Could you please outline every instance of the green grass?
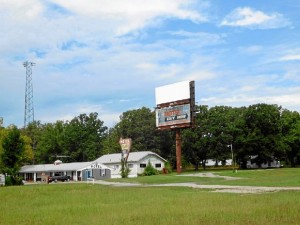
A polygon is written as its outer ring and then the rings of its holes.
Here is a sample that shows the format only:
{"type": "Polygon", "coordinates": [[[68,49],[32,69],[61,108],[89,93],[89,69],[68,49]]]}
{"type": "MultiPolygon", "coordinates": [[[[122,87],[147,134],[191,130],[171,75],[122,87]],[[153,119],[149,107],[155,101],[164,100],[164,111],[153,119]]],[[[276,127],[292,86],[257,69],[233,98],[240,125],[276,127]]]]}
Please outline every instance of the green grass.
{"type": "Polygon", "coordinates": [[[127,224],[134,225],[167,224],[178,225],[187,224],[191,225],[196,224],[212,225],[217,224],[299,224],[300,218],[299,210],[300,206],[300,192],[282,192],[250,195],[222,193],[216,193],[198,189],[171,187],[161,188],[155,187],[143,187],[121,188],[97,185],[90,185],[84,184],[66,184],[34,185],[18,187],[8,187],[0,189],[0,197],[1,201],[0,210],[0,224],[11,225],[16,224],[29,225],[41,224],[45,225],[62,224],[66,225],[71,224],[85,225],[102,224],[127,224]]]}
{"type": "MultiPolygon", "coordinates": [[[[184,224],[195,225],[218,225],[222,224],[239,225],[271,225],[300,224],[300,191],[284,191],[268,193],[253,194],[219,193],[206,190],[181,187],[117,187],[87,184],[83,183],[59,183],[46,185],[30,185],[15,187],[6,187],[0,188],[0,225],[62,225],[94,225],[98,224],[109,225],[153,225],[180,225],[184,224]]],[[[240,171],[236,174],[232,174],[232,171],[218,171],[219,175],[243,177],[247,185],[280,186],[297,186],[300,171],[296,169],[281,169],[278,170],[240,171]]],[[[172,174],[149,177],[140,177],[131,181],[148,183],[187,182],[224,184],[241,181],[225,181],[219,178],[209,178],[179,177],[172,174]]]]}
{"type": "MultiPolygon", "coordinates": [[[[210,171],[206,171],[192,172],[193,173],[210,173],[212,172],[217,175],[224,176],[236,177],[242,179],[234,180],[228,180],[221,178],[194,177],[184,176],[176,176],[176,173],[165,175],[160,175],[148,177],[142,177],[123,179],[114,179],[111,181],[151,184],[178,183],[192,182],[193,183],[205,185],[234,185],[249,186],[253,186],[284,187],[282,186],[300,187],[300,168],[285,168],[283,169],[274,169],[252,170],[240,170],[239,169],[237,173],[233,173],[232,170],[210,171]]],[[[187,174],[192,173],[190,172],[182,174],[187,174]]]]}

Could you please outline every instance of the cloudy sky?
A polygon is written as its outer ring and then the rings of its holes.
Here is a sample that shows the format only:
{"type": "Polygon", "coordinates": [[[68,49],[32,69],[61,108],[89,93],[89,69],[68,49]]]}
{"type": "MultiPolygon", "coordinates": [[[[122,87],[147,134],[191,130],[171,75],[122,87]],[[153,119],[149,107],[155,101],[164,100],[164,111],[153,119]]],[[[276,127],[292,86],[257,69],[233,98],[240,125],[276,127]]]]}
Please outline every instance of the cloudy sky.
{"type": "Polygon", "coordinates": [[[196,100],[198,104],[210,105],[245,106],[258,103],[278,104],[290,110],[300,110],[300,0],[254,0],[250,1],[242,0],[229,1],[219,0],[62,0],[0,0],[0,115],[4,120],[4,126],[15,124],[21,127],[24,122],[25,87],[26,71],[22,64],[26,61],[36,62],[33,71],[34,102],[35,118],[43,123],[59,120],[69,120],[82,113],[99,112],[99,117],[109,127],[117,123],[122,112],[143,107],[155,108],[155,87],[186,80],[196,80],[196,100]]]}

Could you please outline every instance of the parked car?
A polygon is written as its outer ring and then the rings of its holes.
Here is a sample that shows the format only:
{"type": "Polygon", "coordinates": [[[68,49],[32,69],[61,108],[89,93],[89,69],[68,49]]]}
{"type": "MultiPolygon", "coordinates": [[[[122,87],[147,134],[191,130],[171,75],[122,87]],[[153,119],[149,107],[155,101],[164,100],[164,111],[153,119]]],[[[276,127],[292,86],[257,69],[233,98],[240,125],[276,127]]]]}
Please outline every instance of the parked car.
{"type": "Polygon", "coordinates": [[[48,180],[49,184],[51,182],[63,181],[62,182],[66,181],[70,181],[70,176],[64,175],[56,175],[54,176],[49,176],[48,180]]]}

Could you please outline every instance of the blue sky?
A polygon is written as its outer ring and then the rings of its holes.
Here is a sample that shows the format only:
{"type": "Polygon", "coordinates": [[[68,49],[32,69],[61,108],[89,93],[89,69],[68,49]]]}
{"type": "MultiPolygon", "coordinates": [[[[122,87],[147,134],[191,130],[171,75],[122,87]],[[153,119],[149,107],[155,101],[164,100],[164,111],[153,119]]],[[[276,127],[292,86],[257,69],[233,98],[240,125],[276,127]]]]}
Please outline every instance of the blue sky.
{"type": "Polygon", "coordinates": [[[300,0],[276,0],[254,1],[238,0],[227,1],[217,0],[212,1],[190,0],[14,0],[0,0],[0,117],[3,117],[5,126],[12,124],[22,127],[24,120],[25,80],[26,71],[22,64],[26,60],[37,63],[33,70],[34,101],[35,119],[44,123],[59,120],[69,120],[82,113],[98,112],[100,118],[110,127],[117,123],[122,112],[146,106],[153,109],[155,105],[155,87],[186,80],[196,80],[196,103],[210,106],[221,105],[237,107],[260,103],[277,104],[290,110],[300,111],[300,0]]]}

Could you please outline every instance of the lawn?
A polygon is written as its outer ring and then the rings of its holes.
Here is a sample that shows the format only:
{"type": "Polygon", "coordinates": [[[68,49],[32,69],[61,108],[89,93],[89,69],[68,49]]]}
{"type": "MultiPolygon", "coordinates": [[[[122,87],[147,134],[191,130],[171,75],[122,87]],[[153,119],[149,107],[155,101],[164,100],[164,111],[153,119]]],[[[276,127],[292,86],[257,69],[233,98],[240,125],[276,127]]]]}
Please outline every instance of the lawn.
{"type": "MultiPolygon", "coordinates": [[[[0,188],[0,224],[11,225],[48,225],[62,225],[72,225],[76,224],[81,225],[107,224],[112,225],[141,225],[161,225],[179,225],[187,224],[192,225],[249,224],[277,225],[294,224],[300,224],[300,191],[285,191],[257,194],[217,193],[210,190],[195,189],[183,187],[117,187],[87,184],[83,183],[59,183],[46,185],[28,185],[17,187],[6,187],[0,188]]],[[[279,171],[248,171],[244,173],[240,170],[235,176],[245,177],[253,183],[261,183],[265,176],[265,184],[271,184],[267,175],[273,179],[274,186],[297,184],[289,179],[300,179],[298,170],[286,169],[279,171]],[[287,181],[285,185],[282,180],[287,181]],[[273,178],[279,176],[277,180],[273,178]]],[[[141,177],[134,180],[142,179],[145,183],[148,178],[150,183],[166,180],[174,181],[183,179],[187,182],[195,182],[194,177],[179,177],[174,175],[162,175],[151,177],[141,177]]],[[[223,171],[219,174],[229,176],[230,172],[223,171]]],[[[223,179],[210,178],[216,182],[222,182],[223,179]]],[[[208,178],[204,178],[204,182],[209,183],[208,178]]],[[[197,182],[202,182],[199,177],[197,182]]]]}

